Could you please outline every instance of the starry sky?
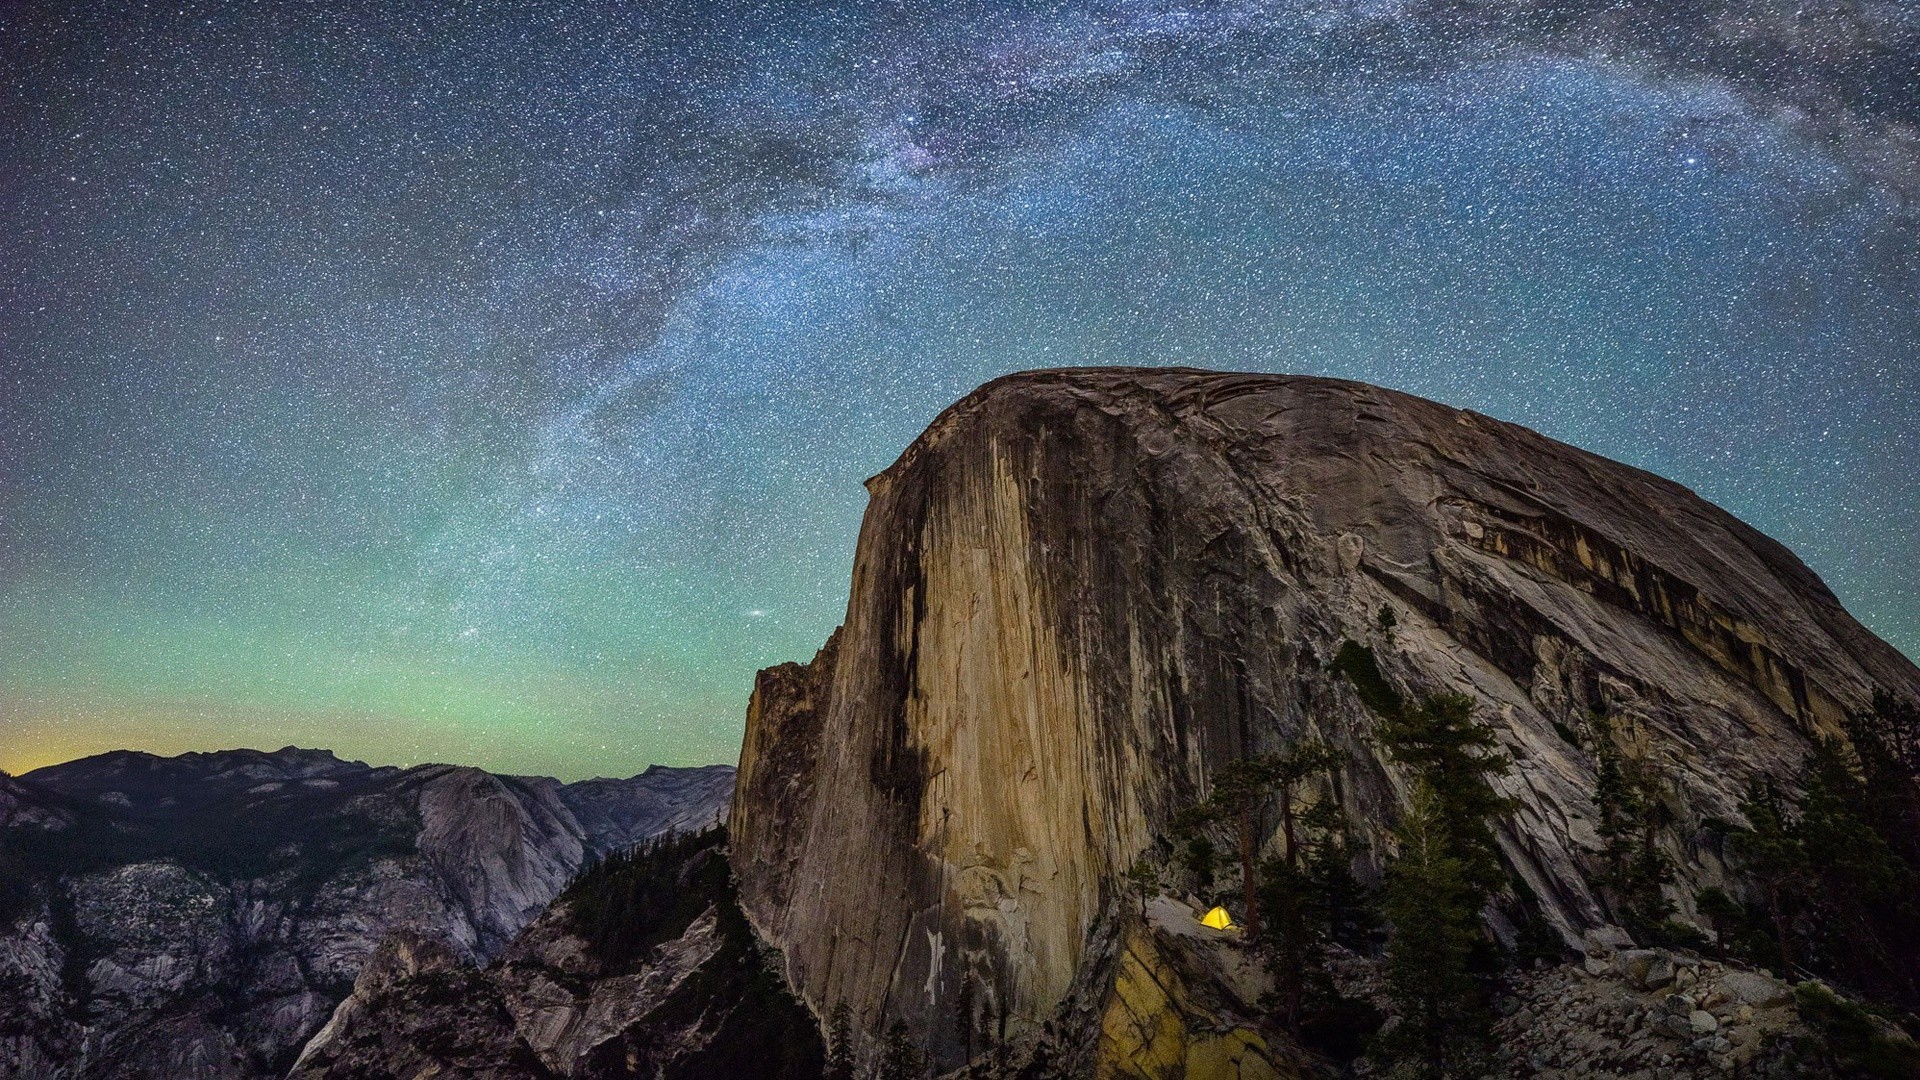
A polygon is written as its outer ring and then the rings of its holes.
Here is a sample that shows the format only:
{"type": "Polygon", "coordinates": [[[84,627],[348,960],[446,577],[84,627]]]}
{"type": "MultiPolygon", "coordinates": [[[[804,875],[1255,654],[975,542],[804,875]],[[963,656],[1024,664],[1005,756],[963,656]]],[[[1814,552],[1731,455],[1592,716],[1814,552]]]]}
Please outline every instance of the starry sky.
{"type": "Polygon", "coordinates": [[[1335,0],[574,4],[195,2],[6,4],[0,16],[0,766],[14,771],[111,748],[327,747],[375,762],[452,761],[567,778],[735,759],[753,670],[811,654],[842,614],[865,477],[882,469],[945,404],[995,374],[1046,365],[1167,363],[1354,377],[1477,409],[1682,481],[1795,549],[1863,622],[1912,656],[1920,644],[1920,2],[1335,0]]]}

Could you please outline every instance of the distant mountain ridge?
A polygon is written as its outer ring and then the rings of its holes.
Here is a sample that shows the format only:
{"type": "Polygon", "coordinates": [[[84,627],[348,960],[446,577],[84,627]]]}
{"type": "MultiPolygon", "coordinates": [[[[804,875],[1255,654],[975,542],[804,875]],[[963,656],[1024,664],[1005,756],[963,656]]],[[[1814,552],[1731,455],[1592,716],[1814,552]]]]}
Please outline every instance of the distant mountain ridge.
{"type": "Polygon", "coordinates": [[[164,757],[129,750],[104,754],[0,779],[0,1017],[0,1078],[156,1077],[233,1080],[282,1075],[301,1046],[344,998],[364,961],[392,932],[405,931],[442,940],[454,955],[479,963],[494,956],[592,860],[664,833],[693,831],[725,820],[733,779],[732,767],[651,768],[636,777],[564,783],[553,778],[505,776],[452,765],[372,766],[321,750],[287,747],[277,751],[233,750],[164,757]]]}
{"type": "MultiPolygon", "coordinates": [[[[114,751],[36,769],[15,779],[22,783],[47,789],[67,798],[102,802],[136,812],[165,815],[188,812],[244,796],[271,799],[344,790],[431,770],[484,771],[451,765],[378,766],[339,757],[329,750],[288,746],[273,752],[245,749],[186,753],[170,757],[129,750],[114,751]]],[[[594,855],[602,855],[669,831],[682,832],[704,828],[724,819],[727,803],[711,797],[720,786],[730,792],[734,766],[719,764],[693,767],[652,766],[629,779],[600,777],[568,783],[546,776],[487,774],[550,792],[573,813],[581,826],[583,843],[594,855]]]]}

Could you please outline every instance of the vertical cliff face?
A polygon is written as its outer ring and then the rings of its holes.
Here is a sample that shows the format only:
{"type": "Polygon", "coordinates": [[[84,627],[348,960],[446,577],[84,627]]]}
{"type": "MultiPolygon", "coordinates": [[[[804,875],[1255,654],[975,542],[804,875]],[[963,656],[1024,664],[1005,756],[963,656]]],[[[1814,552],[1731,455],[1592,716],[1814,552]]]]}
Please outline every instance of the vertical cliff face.
{"type": "Polygon", "coordinates": [[[1091,369],[1018,375],[991,383],[948,410],[870,488],[846,623],[814,662],[763,671],[753,698],[732,817],[743,904],[759,931],[785,952],[790,982],[821,1014],[844,1001],[868,1032],[905,1018],[944,1064],[960,1062],[979,1041],[1027,1031],[1108,995],[1121,945],[1117,879],[1221,763],[1314,736],[1346,750],[1352,762],[1331,790],[1382,851],[1407,780],[1370,739],[1376,720],[1327,663],[1344,640],[1371,644],[1387,677],[1406,693],[1467,692],[1517,762],[1501,786],[1521,804],[1499,836],[1509,866],[1568,938],[1608,917],[1592,891],[1594,760],[1568,733],[1605,714],[1614,738],[1663,777],[1690,886],[1720,873],[1697,825],[1708,816],[1732,819],[1751,779],[1790,777],[1815,733],[1833,734],[1877,692],[1920,701],[1920,670],[1858,625],[1790,552],[1677,485],[1485,417],[1357,383],[1188,371],[1091,369]]]}

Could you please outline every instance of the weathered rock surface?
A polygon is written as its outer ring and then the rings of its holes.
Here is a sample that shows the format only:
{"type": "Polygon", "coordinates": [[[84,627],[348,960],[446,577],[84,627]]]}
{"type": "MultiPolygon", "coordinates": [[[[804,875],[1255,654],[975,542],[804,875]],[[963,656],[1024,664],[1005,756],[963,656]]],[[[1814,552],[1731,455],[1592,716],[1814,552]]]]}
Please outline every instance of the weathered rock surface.
{"type": "Polygon", "coordinates": [[[1201,926],[1197,911],[1163,897],[1150,903],[1146,918],[1130,925],[1124,934],[1111,985],[1100,1013],[1098,1039],[1092,1056],[1102,1075],[1121,1077],[1235,1077],[1241,1080],[1277,1080],[1302,1076],[1304,1061],[1285,1034],[1261,1022],[1270,1011],[1260,1001],[1272,986],[1260,964],[1236,942],[1238,935],[1201,926]]]}
{"type": "Polygon", "coordinates": [[[72,827],[73,816],[56,805],[49,804],[45,798],[9,776],[0,775],[0,829],[30,828],[48,831],[57,831],[72,827]]]}
{"type": "Polygon", "coordinates": [[[1821,1040],[1800,1016],[1788,987],[1766,975],[1661,951],[1667,965],[1686,973],[1680,984],[1651,985],[1620,969],[1598,977],[1570,965],[1525,974],[1516,978],[1510,1014],[1496,1024],[1497,1059],[1492,1073],[1499,1080],[1580,1076],[1600,1080],[1653,1080],[1657,1078],[1788,1077],[1827,1075],[1802,1057],[1821,1040]],[[1759,1008],[1740,1000],[1736,985],[1752,990],[1764,983],[1767,1005],[1759,1008]]]}
{"type": "Polygon", "coordinates": [[[395,931],[431,936],[466,964],[493,957],[546,906],[591,856],[626,847],[652,833],[723,814],[731,784],[731,769],[651,770],[639,777],[564,785],[551,779],[503,777],[458,767],[373,768],[319,751],[288,749],[276,752],[235,751],[164,758],[134,753],[108,754],[0,781],[0,927],[0,1078],[166,1077],[235,1080],[282,1076],[300,1048],[346,995],[368,957],[395,931]]]}
{"type": "Polygon", "coordinates": [[[530,1049],[516,1038],[499,995],[479,971],[439,940],[402,930],[388,937],[363,968],[352,993],[343,1001],[292,1070],[292,1077],[324,1076],[338,1068],[342,1075],[411,1077],[449,1074],[479,1080],[541,1080],[548,1075],[530,1049]]]}
{"type": "Polygon", "coordinates": [[[406,934],[390,938],[292,1070],[293,1080],[369,1080],[438,1075],[476,1076],[500,1080],[727,1077],[818,1078],[823,1056],[814,1020],[780,986],[736,905],[718,834],[710,833],[650,853],[624,866],[596,868],[553,904],[486,970],[466,965],[452,949],[406,934]]]}
{"type": "Polygon", "coordinates": [[[818,1014],[845,1002],[867,1034],[903,1018],[944,1068],[960,1064],[980,1033],[1034,1034],[1051,1021],[1083,1025],[1090,1046],[1116,975],[1160,964],[1122,939],[1118,878],[1223,762],[1318,737],[1348,752],[1351,763],[1321,797],[1338,798],[1375,853],[1384,853],[1409,780],[1371,740],[1377,719],[1326,663],[1348,639],[1371,646],[1387,679],[1409,696],[1444,690],[1470,694],[1516,764],[1498,786],[1520,806],[1498,831],[1504,859],[1569,946],[1613,918],[1595,892],[1595,760],[1579,738],[1593,713],[1611,717],[1609,738],[1657,777],[1670,811],[1682,917],[1697,886],[1721,883],[1725,870],[1703,820],[1732,819],[1751,780],[1789,781],[1815,735],[1840,735],[1844,719],[1879,693],[1920,702],[1920,669],[1861,627],[1792,553],[1678,485],[1502,422],[1390,391],[1330,380],[1157,369],[1044,371],[996,380],[946,411],[870,488],[845,624],[812,663],[763,671],[751,705],[732,820],[744,910],[784,955],[789,981],[818,1014]]]}

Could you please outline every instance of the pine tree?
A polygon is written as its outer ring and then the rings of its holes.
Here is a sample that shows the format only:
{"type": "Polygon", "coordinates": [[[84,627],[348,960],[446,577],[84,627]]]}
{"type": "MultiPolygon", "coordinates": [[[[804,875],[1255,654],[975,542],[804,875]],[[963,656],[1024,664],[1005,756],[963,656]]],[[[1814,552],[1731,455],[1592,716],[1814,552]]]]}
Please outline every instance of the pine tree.
{"type": "Polygon", "coordinates": [[[1159,871],[1157,866],[1148,854],[1143,854],[1133,863],[1127,874],[1127,880],[1130,887],[1136,894],[1139,904],[1139,914],[1143,921],[1146,917],[1146,908],[1149,898],[1157,891],[1159,884],[1159,871]]]}
{"type": "Polygon", "coordinates": [[[1196,832],[1187,838],[1181,857],[1193,883],[1194,891],[1205,900],[1211,901],[1217,869],[1217,851],[1212,840],[1203,833],[1196,832]]]}
{"type": "Polygon", "coordinates": [[[1257,860],[1260,837],[1259,811],[1270,798],[1278,797],[1288,864],[1298,866],[1299,848],[1296,808],[1299,788],[1305,781],[1333,770],[1343,760],[1333,751],[1319,742],[1303,742],[1285,751],[1230,762],[1215,771],[1207,798],[1176,816],[1175,828],[1192,836],[1208,825],[1224,824],[1233,828],[1241,877],[1241,893],[1248,938],[1258,941],[1261,931],[1257,860]]]}
{"type": "Polygon", "coordinates": [[[1802,797],[1790,801],[1773,789],[1755,787],[1741,807],[1746,826],[1725,828],[1730,865],[1743,876],[1752,909],[1716,889],[1701,892],[1701,911],[1712,919],[1724,945],[1764,963],[1819,971],[1854,988],[1910,1007],[1920,1003],[1920,875],[1901,852],[1914,841],[1904,830],[1905,777],[1898,759],[1873,728],[1856,723],[1851,744],[1835,740],[1819,740],[1804,767],[1802,797]]]}
{"type": "Polygon", "coordinates": [[[1379,925],[1378,901],[1372,889],[1362,884],[1352,871],[1354,860],[1366,851],[1365,844],[1349,839],[1346,815],[1338,803],[1330,799],[1316,803],[1302,819],[1314,839],[1308,844],[1305,870],[1324,910],[1327,939],[1349,949],[1362,950],[1374,945],[1379,925]]]}
{"type": "Polygon", "coordinates": [[[1270,858],[1261,866],[1260,897],[1264,918],[1258,942],[1275,982],[1275,998],[1281,1020],[1291,1030],[1298,1033],[1308,982],[1323,968],[1327,934],[1326,908],[1315,884],[1305,871],[1282,858],[1270,858]]]}
{"type": "Polygon", "coordinates": [[[1722,887],[1710,886],[1695,893],[1695,907],[1714,934],[1714,951],[1723,959],[1732,956],[1751,956],[1760,951],[1753,947],[1751,939],[1751,920],[1745,907],[1722,887]]]}
{"type": "Polygon", "coordinates": [[[976,1014],[976,998],[974,981],[970,974],[963,973],[955,1002],[955,1016],[957,1032],[961,1037],[965,1061],[970,1066],[974,1058],[974,1039],[979,1026],[976,1014]]]}
{"type": "Polygon", "coordinates": [[[875,1080],[923,1080],[926,1068],[922,1053],[912,1038],[904,1021],[896,1019],[888,1028],[875,1080]]]}
{"type": "Polygon", "coordinates": [[[1493,819],[1510,811],[1518,804],[1497,794],[1487,778],[1505,774],[1511,767],[1510,759],[1498,750],[1494,729],[1473,719],[1473,699],[1461,694],[1440,694],[1427,697],[1419,707],[1385,718],[1380,737],[1395,760],[1410,767],[1431,789],[1453,856],[1459,860],[1470,884],[1485,894],[1499,888],[1505,880],[1492,827],[1493,819]]]}
{"type": "Polygon", "coordinates": [[[1770,924],[1777,962],[1784,970],[1791,971],[1799,960],[1799,933],[1797,925],[1813,875],[1805,848],[1777,791],[1755,785],[1740,808],[1749,825],[1728,835],[1728,848],[1758,888],[1762,906],[1770,924]]]}
{"type": "Polygon", "coordinates": [[[1250,936],[1258,937],[1260,919],[1256,889],[1257,876],[1255,863],[1258,843],[1258,810],[1271,793],[1274,780],[1272,757],[1257,757],[1228,762],[1215,771],[1207,798],[1176,815],[1175,828],[1191,834],[1209,825],[1226,824],[1233,830],[1241,873],[1241,890],[1245,922],[1250,936]]]}
{"type": "Polygon", "coordinates": [[[1279,800],[1284,853],[1288,866],[1298,870],[1301,860],[1301,843],[1296,809],[1300,787],[1303,783],[1334,771],[1343,763],[1344,757],[1325,744],[1314,740],[1297,744],[1288,750],[1268,758],[1269,784],[1279,800]]]}
{"type": "Polygon", "coordinates": [[[1680,929],[1670,921],[1673,909],[1662,888],[1674,880],[1673,862],[1658,845],[1659,832],[1670,823],[1670,814],[1659,796],[1658,785],[1643,763],[1625,758],[1612,738],[1610,725],[1605,718],[1595,717],[1597,778],[1595,797],[1598,819],[1597,830],[1603,842],[1603,870],[1596,880],[1611,898],[1615,915],[1624,926],[1643,940],[1671,940],[1680,929]]]}
{"type": "MultiPolygon", "coordinates": [[[[1267,859],[1261,868],[1260,897],[1265,920],[1258,942],[1275,981],[1275,1002],[1283,1022],[1297,1035],[1308,1011],[1310,996],[1327,1006],[1335,996],[1326,967],[1327,951],[1339,925],[1345,943],[1361,945],[1372,920],[1366,910],[1369,897],[1351,873],[1353,849],[1343,837],[1347,821],[1337,801],[1323,798],[1298,816],[1297,829],[1284,856],[1267,859]]],[[[1340,759],[1316,750],[1311,752],[1328,769],[1340,759]]]]}
{"type": "Polygon", "coordinates": [[[851,1011],[845,1001],[835,1005],[830,1015],[826,1066],[823,1075],[823,1080],[854,1080],[855,1072],[851,1011]]]}
{"type": "Polygon", "coordinates": [[[1491,1024],[1476,971],[1493,963],[1478,917],[1492,893],[1506,883],[1491,823],[1516,805],[1493,790],[1489,777],[1505,774],[1511,763],[1498,749],[1494,729],[1473,719],[1473,699],[1455,693],[1429,696],[1416,708],[1383,717],[1381,739],[1396,761],[1411,768],[1416,777],[1414,797],[1397,833],[1400,853],[1390,867],[1383,908],[1389,924],[1388,989],[1399,1024],[1388,1041],[1387,1050],[1424,1078],[1466,1075],[1485,1055],[1491,1024]]]}
{"type": "Polygon", "coordinates": [[[1836,741],[1821,740],[1810,759],[1805,794],[1800,802],[1796,832],[1818,884],[1807,891],[1813,915],[1814,941],[1835,970],[1866,989],[1908,1000],[1915,998],[1915,933],[1920,930],[1920,879],[1870,821],[1876,794],[1855,773],[1845,747],[1836,741]]]}
{"type": "Polygon", "coordinates": [[[1388,871],[1383,907],[1391,929],[1387,954],[1386,990],[1398,1023],[1384,1039],[1388,1055],[1425,1080],[1473,1075],[1486,1050],[1492,1020],[1483,1005],[1481,988],[1472,971],[1482,896],[1448,829],[1444,799],[1424,780],[1417,782],[1410,807],[1395,833],[1400,851],[1388,871]]]}

